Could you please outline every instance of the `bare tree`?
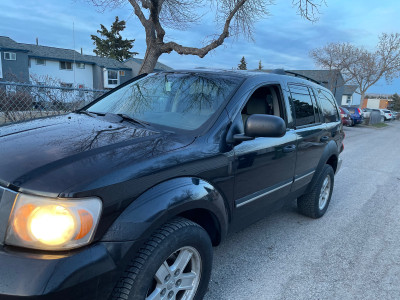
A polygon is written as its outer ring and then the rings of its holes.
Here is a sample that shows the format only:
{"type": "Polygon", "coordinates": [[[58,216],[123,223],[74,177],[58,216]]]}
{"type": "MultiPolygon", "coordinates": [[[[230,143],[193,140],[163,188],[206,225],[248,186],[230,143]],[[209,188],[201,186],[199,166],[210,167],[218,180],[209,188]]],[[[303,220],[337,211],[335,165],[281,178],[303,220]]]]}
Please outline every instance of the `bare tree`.
{"type": "MultiPolygon", "coordinates": [[[[254,25],[256,21],[268,15],[268,6],[273,5],[273,0],[89,0],[96,6],[104,9],[117,7],[128,1],[133,8],[135,14],[141,23],[146,33],[146,53],[139,74],[150,72],[154,69],[158,59],[163,53],[170,53],[174,51],[182,55],[195,55],[201,58],[205,56],[212,50],[222,45],[226,38],[238,35],[242,33],[251,38],[254,30],[254,25]],[[165,41],[166,33],[165,28],[177,28],[181,30],[189,28],[192,23],[199,22],[203,16],[200,12],[204,12],[204,7],[212,6],[211,11],[215,11],[215,19],[220,28],[220,32],[213,37],[205,46],[197,48],[181,45],[174,41],[165,41]]],[[[317,19],[318,7],[326,0],[292,0],[292,5],[298,9],[298,14],[307,19],[313,21],[317,19]]]]}
{"type": "Polygon", "coordinates": [[[361,96],[361,100],[363,100],[368,89],[383,77],[389,82],[393,79],[400,76],[400,33],[394,33],[390,34],[384,33],[381,34],[375,51],[369,51],[363,48],[347,43],[331,43],[323,47],[312,50],[310,54],[316,65],[325,69],[334,70],[338,70],[343,74],[346,83],[352,83],[358,85],[358,92],[361,96]]]}

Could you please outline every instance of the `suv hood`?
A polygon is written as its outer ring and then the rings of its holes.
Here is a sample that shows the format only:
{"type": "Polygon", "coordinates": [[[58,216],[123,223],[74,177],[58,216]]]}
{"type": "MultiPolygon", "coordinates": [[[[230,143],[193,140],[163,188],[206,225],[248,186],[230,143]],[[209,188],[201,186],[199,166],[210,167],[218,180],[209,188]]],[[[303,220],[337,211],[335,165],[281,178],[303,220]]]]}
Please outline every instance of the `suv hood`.
{"type": "Polygon", "coordinates": [[[148,129],[125,122],[121,123],[119,118],[111,119],[107,117],[91,117],[86,115],[70,114],[68,115],[41,119],[0,127],[0,184],[18,191],[25,190],[32,193],[51,196],[58,195],[68,188],[78,184],[88,183],[118,169],[169,151],[187,146],[194,139],[177,140],[176,134],[162,133],[155,130],[148,129]]]}

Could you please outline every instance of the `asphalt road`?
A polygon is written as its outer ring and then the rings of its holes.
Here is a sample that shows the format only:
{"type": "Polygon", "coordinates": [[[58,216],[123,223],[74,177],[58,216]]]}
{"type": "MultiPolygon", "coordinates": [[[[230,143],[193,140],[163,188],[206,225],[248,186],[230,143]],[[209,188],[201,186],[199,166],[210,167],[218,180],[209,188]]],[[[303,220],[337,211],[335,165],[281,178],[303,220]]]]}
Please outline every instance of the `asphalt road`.
{"type": "Polygon", "coordinates": [[[327,212],[321,219],[315,220],[297,214],[295,202],[244,230],[230,236],[219,246],[215,248],[213,274],[205,300],[240,299],[372,299],[400,299],[400,121],[392,121],[388,127],[380,129],[361,127],[346,128],[345,149],[342,154],[343,162],[342,168],[335,178],[335,185],[331,202],[327,212]]]}

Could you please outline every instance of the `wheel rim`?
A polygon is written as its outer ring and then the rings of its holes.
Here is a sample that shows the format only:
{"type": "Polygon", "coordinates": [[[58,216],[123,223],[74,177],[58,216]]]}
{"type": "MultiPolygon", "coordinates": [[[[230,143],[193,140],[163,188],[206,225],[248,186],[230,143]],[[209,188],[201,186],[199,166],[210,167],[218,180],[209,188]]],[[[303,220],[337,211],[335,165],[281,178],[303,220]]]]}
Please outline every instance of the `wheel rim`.
{"type": "Polygon", "coordinates": [[[322,210],[324,209],[326,205],[330,194],[331,186],[331,179],[329,175],[327,175],[327,176],[324,180],[321,189],[319,199],[319,209],[322,210]]]}
{"type": "Polygon", "coordinates": [[[189,300],[194,299],[200,280],[201,274],[201,258],[199,252],[193,247],[186,246],[179,249],[170,255],[163,263],[156,272],[153,278],[152,286],[149,290],[145,299],[148,300],[159,300],[163,299],[168,300],[189,300]]]}

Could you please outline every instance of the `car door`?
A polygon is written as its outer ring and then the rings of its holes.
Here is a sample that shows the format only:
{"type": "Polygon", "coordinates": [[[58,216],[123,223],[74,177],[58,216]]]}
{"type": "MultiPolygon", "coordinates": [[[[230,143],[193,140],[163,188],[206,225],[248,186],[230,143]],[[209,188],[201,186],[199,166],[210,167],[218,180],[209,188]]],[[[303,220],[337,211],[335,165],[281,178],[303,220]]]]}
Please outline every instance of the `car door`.
{"type": "MultiPolygon", "coordinates": [[[[246,224],[253,222],[265,215],[266,212],[276,206],[280,199],[284,198],[290,191],[293,179],[296,155],[296,133],[292,130],[288,129],[284,136],[278,138],[258,137],[253,140],[241,142],[234,147],[235,159],[235,184],[234,195],[236,210],[235,220],[239,220],[240,226],[246,226],[246,224]]],[[[247,101],[241,112],[242,113],[243,123],[251,114],[271,114],[285,118],[285,105],[283,98],[281,89],[279,85],[266,85],[255,90],[247,101]]]]}
{"type": "Polygon", "coordinates": [[[302,84],[292,83],[294,84],[288,84],[290,95],[290,101],[293,107],[295,122],[295,132],[297,136],[297,154],[294,181],[292,188],[293,192],[307,185],[312,179],[323,152],[326,144],[329,142],[329,138],[326,125],[321,118],[320,114],[313,91],[310,87],[302,84]]]}

